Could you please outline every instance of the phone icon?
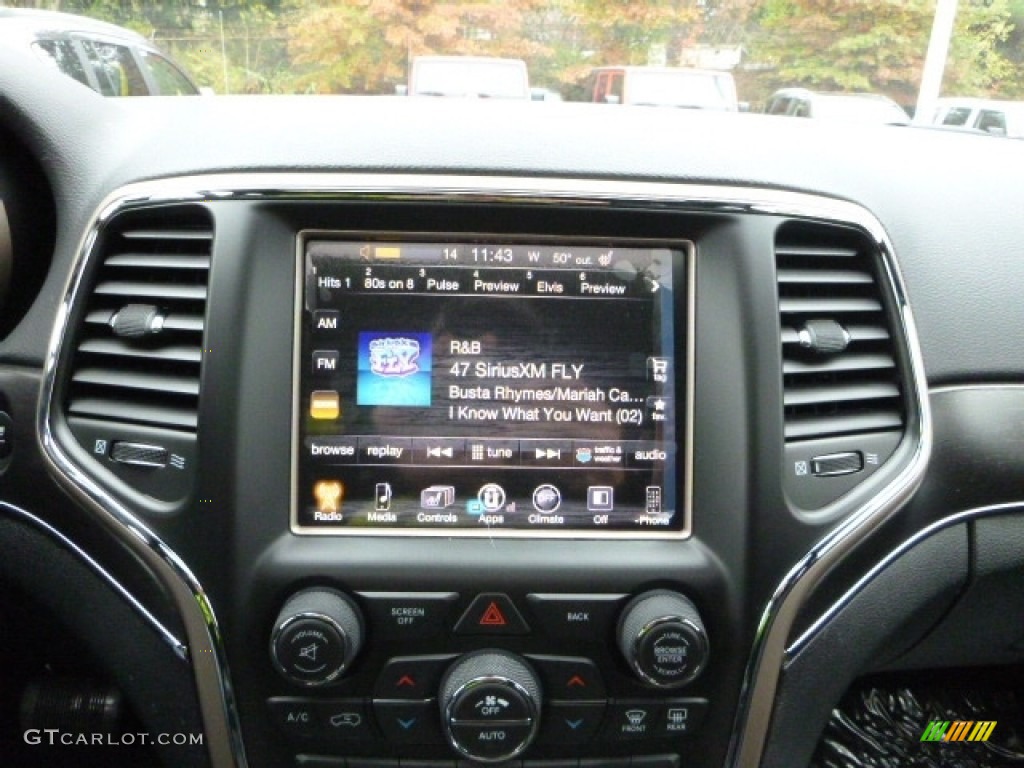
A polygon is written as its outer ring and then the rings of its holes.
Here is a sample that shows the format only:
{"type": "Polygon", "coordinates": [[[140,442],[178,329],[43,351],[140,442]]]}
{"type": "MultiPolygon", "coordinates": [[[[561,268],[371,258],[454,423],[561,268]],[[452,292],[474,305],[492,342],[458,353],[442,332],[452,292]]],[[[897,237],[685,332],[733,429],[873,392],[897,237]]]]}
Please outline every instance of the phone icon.
{"type": "Polygon", "coordinates": [[[392,489],[390,483],[377,483],[375,491],[375,510],[378,512],[385,512],[390,510],[392,495],[392,489]]]}
{"type": "Polygon", "coordinates": [[[649,515],[658,515],[662,514],[662,490],[660,486],[648,486],[646,489],[646,513],[649,515]]]}

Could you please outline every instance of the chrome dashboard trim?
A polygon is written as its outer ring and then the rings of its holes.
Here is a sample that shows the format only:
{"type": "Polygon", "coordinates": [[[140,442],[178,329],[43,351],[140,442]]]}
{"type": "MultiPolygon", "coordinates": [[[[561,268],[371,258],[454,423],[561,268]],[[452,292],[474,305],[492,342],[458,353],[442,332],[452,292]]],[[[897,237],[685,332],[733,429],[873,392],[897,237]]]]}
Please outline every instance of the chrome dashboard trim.
{"type": "Polygon", "coordinates": [[[59,360],[69,330],[68,322],[100,228],[117,212],[154,204],[238,199],[264,201],[299,199],[468,202],[659,209],[712,213],[777,215],[855,226],[870,235],[880,249],[902,325],[911,385],[908,437],[897,451],[903,463],[896,469],[882,467],[870,482],[880,492],[821,539],[780,582],[762,615],[744,677],[727,764],[751,768],[759,763],[790,628],[805,598],[829,568],[910,499],[922,479],[931,450],[931,420],[924,382],[924,369],[912,315],[887,236],[876,218],[858,204],[811,194],[763,188],[646,181],[494,176],[369,173],[278,173],[265,172],[184,176],[140,182],[114,190],[101,205],[80,243],[47,353],[37,421],[38,438],[52,474],[114,535],[120,538],[157,573],[173,596],[186,629],[213,766],[247,765],[220,627],[203,588],[187,565],[144,523],[71,458],[55,437],[60,404],[54,402],[59,360]]]}
{"type": "Polygon", "coordinates": [[[166,627],[143,605],[111,574],[81,548],[53,526],[31,513],[8,502],[0,501],[0,512],[19,518],[24,520],[54,540],[80,560],[138,613],[173,651],[180,659],[187,662],[189,658],[189,647],[166,627]]]}
{"type": "Polygon", "coordinates": [[[820,616],[810,627],[785,650],[787,660],[797,656],[832,619],[852,602],[861,591],[883,571],[901,557],[916,546],[937,533],[961,523],[987,517],[995,517],[999,515],[1024,512],[1024,500],[972,508],[959,512],[941,519],[920,530],[903,542],[877,563],[820,616]]]}

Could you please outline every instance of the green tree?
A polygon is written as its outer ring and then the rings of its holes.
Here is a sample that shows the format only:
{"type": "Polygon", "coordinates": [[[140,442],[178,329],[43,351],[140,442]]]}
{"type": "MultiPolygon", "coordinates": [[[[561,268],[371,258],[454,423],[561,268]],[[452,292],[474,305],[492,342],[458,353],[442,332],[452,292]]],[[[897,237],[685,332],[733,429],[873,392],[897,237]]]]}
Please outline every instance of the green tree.
{"type": "MultiPolygon", "coordinates": [[[[750,44],[751,59],[767,68],[761,83],[767,88],[799,85],[827,90],[884,92],[902,103],[912,103],[916,97],[935,8],[935,0],[764,0],[758,16],[760,29],[750,44]]],[[[956,28],[945,78],[945,91],[985,95],[998,91],[1001,83],[1012,73],[1012,68],[998,47],[1012,31],[1008,0],[962,1],[957,15],[956,28]]]]}

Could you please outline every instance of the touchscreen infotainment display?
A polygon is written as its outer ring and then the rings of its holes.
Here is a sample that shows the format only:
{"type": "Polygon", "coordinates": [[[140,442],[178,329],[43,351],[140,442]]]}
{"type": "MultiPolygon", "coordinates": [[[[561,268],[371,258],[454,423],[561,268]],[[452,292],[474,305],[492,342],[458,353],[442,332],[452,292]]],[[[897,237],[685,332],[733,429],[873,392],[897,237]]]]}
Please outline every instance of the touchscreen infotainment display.
{"type": "Polygon", "coordinates": [[[602,243],[534,238],[526,242],[484,237],[422,240],[306,232],[299,239],[295,373],[295,417],[292,528],[295,533],[474,536],[679,537],[689,533],[686,473],[687,366],[690,244],[602,243]]]}

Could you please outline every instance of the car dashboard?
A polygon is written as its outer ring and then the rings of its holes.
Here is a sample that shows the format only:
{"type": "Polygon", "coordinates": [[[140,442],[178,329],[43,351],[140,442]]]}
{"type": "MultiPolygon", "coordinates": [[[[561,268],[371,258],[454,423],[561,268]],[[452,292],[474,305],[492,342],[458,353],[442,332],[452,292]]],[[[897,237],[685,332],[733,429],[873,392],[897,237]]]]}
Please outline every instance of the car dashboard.
{"type": "Polygon", "coordinates": [[[121,691],[144,731],[203,734],[198,743],[157,745],[163,765],[260,766],[610,768],[808,765],[834,706],[857,679],[875,672],[984,667],[1018,670],[1024,649],[1021,615],[1024,392],[1022,224],[1024,144],[905,126],[833,126],[747,115],[551,103],[509,104],[379,97],[302,97],[106,100],[54,74],[40,88],[18,55],[0,51],[0,234],[10,274],[1,348],[0,583],[59,624],[121,691]]]}

